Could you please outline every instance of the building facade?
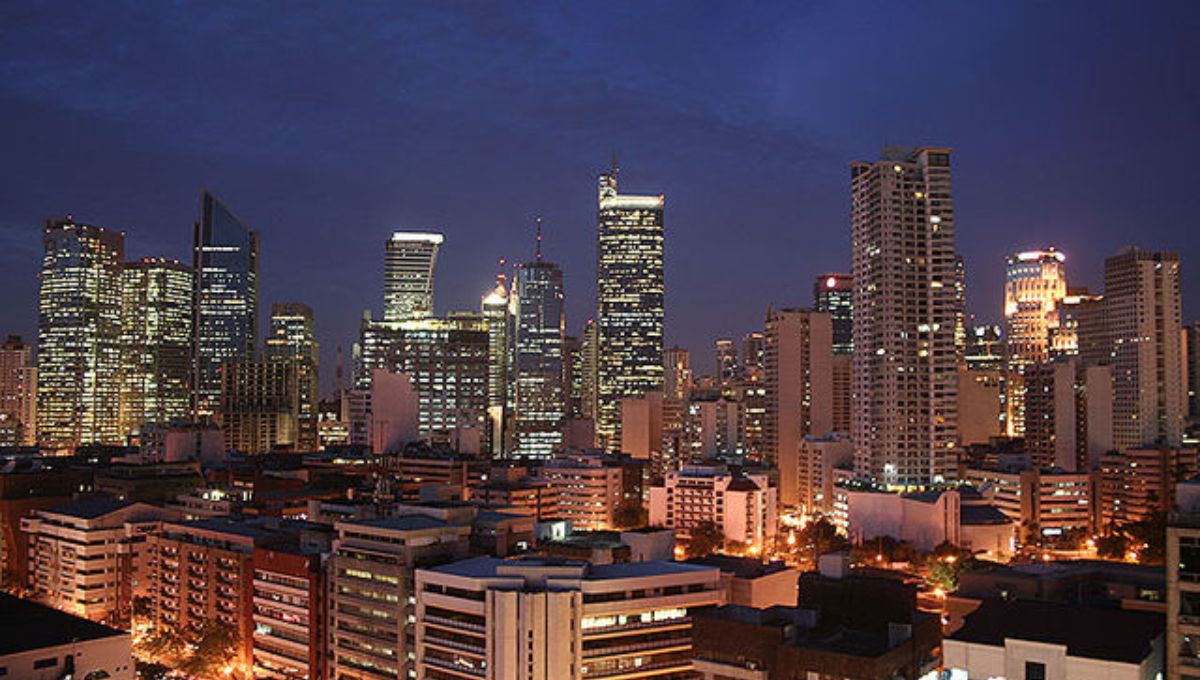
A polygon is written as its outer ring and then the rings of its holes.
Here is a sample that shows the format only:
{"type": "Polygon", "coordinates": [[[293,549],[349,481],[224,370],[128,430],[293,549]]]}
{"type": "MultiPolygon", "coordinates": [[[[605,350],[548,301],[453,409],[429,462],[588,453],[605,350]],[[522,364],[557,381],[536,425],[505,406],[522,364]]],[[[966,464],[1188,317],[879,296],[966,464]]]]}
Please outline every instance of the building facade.
{"type": "Polygon", "coordinates": [[[190,417],[191,405],[189,385],[192,374],[191,353],[194,281],[191,268],[177,261],[144,258],[137,261],[125,262],[122,274],[122,350],[120,412],[120,430],[125,435],[138,431],[145,424],[168,425],[172,420],[190,417]]]}
{"type": "Polygon", "coordinates": [[[1023,436],[1025,426],[1024,409],[1025,395],[1024,371],[1031,364],[1046,362],[1049,358],[1051,334],[1060,327],[1060,306],[1067,293],[1067,286],[1063,253],[1050,249],[1016,253],[1007,258],[1004,307],[1006,348],[1006,415],[1007,431],[1010,436],[1023,436]]]}
{"type": "Polygon", "coordinates": [[[796,453],[804,436],[824,436],[834,431],[832,328],[830,314],[801,309],[769,309],[766,317],[764,362],[766,406],[764,421],[763,445],[767,461],[774,462],[796,453]]]}
{"type": "Polygon", "coordinates": [[[711,523],[721,531],[727,541],[762,547],[776,535],[778,491],[766,473],[735,474],[723,466],[703,466],[695,465],[667,473],[661,485],[651,486],[649,494],[649,522],[651,526],[674,528],[679,536],[689,537],[692,530],[701,525],[711,523]]]}
{"type": "Polygon", "coordinates": [[[36,443],[37,384],[37,370],[33,361],[32,348],[18,336],[10,336],[0,346],[0,446],[28,446],[36,443]]]}
{"type": "Polygon", "coordinates": [[[827,273],[817,277],[813,285],[813,310],[828,313],[831,318],[833,341],[833,353],[840,355],[853,355],[853,279],[850,274],[838,273],[827,273]]]}
{"type": "Polygon", "coordinates": [[[538,260],[518,265],[516,279],[516,317],[514,343],[515,389],[515,406],[514,421],[515,455],[524,458],[547,458],[562,445],[565,420],[566,393],[563,382],[564,297],[562,272],[558,266],[541,260],[539,249],[538,260]]]}
{"type": "Polygon", "coordinates": [[[319,387],[319,345],[315,337],[315,325],[312,311],[309,306],[301,303],[274,303],[272,307],[270,322],[270,334],[265,343],[267,361],[292,363],[295,367],[297,390],[297,422],[296,447],[303,451],[318,451],[319,387]]]}
{"type": "Polygon", "coordinates": [[[444,238],[443,234],[435,233],[396,231],[387,241],[385,247],[384,290],[384,321],[399,321],[426,318],[434,315],[434,276],[438,253],[444,238]]]}

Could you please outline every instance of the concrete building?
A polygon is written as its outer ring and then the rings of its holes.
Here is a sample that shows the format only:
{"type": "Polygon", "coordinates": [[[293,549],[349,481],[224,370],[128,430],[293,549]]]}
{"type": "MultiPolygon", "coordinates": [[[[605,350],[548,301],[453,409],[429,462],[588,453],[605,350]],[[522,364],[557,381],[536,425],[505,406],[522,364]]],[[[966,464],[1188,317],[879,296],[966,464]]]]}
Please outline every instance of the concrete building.
{"type": "Polygon", "coordinates": [[[301,396],[300,375],[297,364],[289,361],[259,361],[246,360],[226,363],[220,372],[221,390],[217,419],[222,429],[228,449],[249,455],[263,454],[278,449],[300,450],[300,422],[301,396]]]}
{"type": "Polygon", "coordinates": [[[954,477],[958,428],[956,373],[960,357],[959,332],[963,318],[963,301],[960,293],[961,263],[954,247],[955,219],[951,185],[950,148],[925,147],[917,149],[886,149],[879,161],[851,163],[852,194],[854,391],[855,405],[852,437],[858,474],[891,486],[930,484],[954,477]]]}
{"type": "Polygon", "coordinates": [[[763,562],[760,558],[713,554],[702,558],[688,561],[690,563],[719,569],[721,573],[721,582],[724,592],[722,604],[750,607],[761,609],[777,606],[795,606],[799,596],[800,569],[788,566],[782,561],[763,562]]]}
{"type": "Polygon", "coordinates": [[[395,231],[385,244],[384,285],[384,321],[398,321],[431,317],[434,312],[434,276],[438,253],[445,236],[439,233],[395,231]]]}
{"type": "Polygon", "coordinates": [[[65,678],[81,678],[85,680],[133,680],[137,677],[131,650],[131,638],[129,633],[6,594],[0,594],[0,629],[6,632],[0,638],[0,675],[22,680],[61,680],[65,678]]]}
{"type": "Polygon", "coordinates": [[[596,327],[597,395],[596,431],[598,443],[608,451],[627,450],[621,437],[621,400],[663,390],[664,381],[664,195],[641,196],[618,193],[618,171],[615,161],[611,170],[601,175],[598,180],[596,327]]]}
{"type": "Polygon", "coordinates": [[[1003,374],[997,370],[988,370],[963,368],[958,371],[958,391],[959,443],[964,447],[974,444],[987,444],[992,438],[1002,436],[1004,420],[1001,413],[1002,406],[1003,374]]]}
{"type": "Polygon", "coordinates": [[[646,393],[638,397],[623,399],[620,404],[622,443],[621,451],[641,460],[648,461],[656,471],[664,472],[671,466],[664,459],[663,451],[664,429],[664,398],[661,392],[656,391],[646,393]]]}
{"type": "Polygon", "coordinates": [[[37,370],[33,361],[32,348],[18,336],[10,336],[0,346],[0,446],[30,446],[36,444],[37,377],[37,370]]]}
{"type": "Polygon", "coordinates": [[[414,578],[415,567],[429,561],[450,560],[467,556],[470,525],[458,525],[424,515],[411,514],[390,518],[336,523],[337,537],[328,567],[330,584],[329,625],[331,636],[329,647],[331,677],[348,680],[408,679],[416,666],[417,650],[411,645],[419,616],[414,578]]]}
{"type": "Polygon", "coordinates": [[[63,464],[55,466],[34,460],[22,462],[12,461],[0,467],[0,580],[19,588],[24,587],[29,583],[29,543],[21,525],[22,519],[36,511],[61,506],[69,502],[74,494],[82,490],[86,483],[84,473],[63,464]]]}
{"type": "Polygon", "coordinates": [[[121,350],[121,273],[124,256],[124,234],[77,222],[69,218],[48,220],[42,232],[44,253],[39,279],[39,330],[37,360],[37,423],[39,443],[52,449],[71,450],[84,443],[123,444],[119,421],[121,350]]]}
{"type": "Polygon", "coordinates": [[[250,360],[258,350],[259,326],[258,303],[259,233],[249,229],[212,193],[205,189],[201,191],[199,220],[195,223],[192,267],[195,279],[195,320],[193,324],[193,408],[198,416],[212,415],[219,406],[222,390],[221,367],[225,362],[250,360]]]}
{"type": "Polygon", "coordinates": [[[1025,425],[1023,429],[1027,449],[1036,467],[1056,467],[1066,470],[1086,471],[1098,467],[1102,456],[1114,449],[1112,372],[1110,366],[1084,366],[1077,356],[1062,356],[1049,363],[1037,363],[1026,365],[1023,372],[1025,425]]]}
{"type": "Polygon", "coordinates": [[[1112,451],[1101,458],[1101,484],[1103,521],[1106,526],[1128,524],[1150,519],[1157,513],[1169,512],[1175,507],[1176,484],[1197,474],[1197,449],[1180,449],[1163,446],[1159,448],[1140,448],[1123,451],[1112,451]]]}
{"type": "Polygon", "coordinates": [[[765,377],[766,409],[764,423],[764,446],[768,462],[773,464],[798,450],[802,438],[809,435],[824,436],[833,431],[833,405],[832,322],[828,313],[799,309],[768,309],[765,327],[765,377]]]}
{"type": "Polygon", "coordinates": [[[376,454],[392,454],[402,451],[407,444],[420,441],[420,400],[410,378],[405,374],[376,369],[373,373],[370,390],[370,408],[367,429],[371,451],[376,454]]]}
{"type": "Polygon", "coordinates": [[[318,433],[319,385],[319,344],[315,337],[315,324],[311,307],[301,303],[276,303],[272,306],[270,322],[271,333],[265,342],[266,356],[269,361],[292,363],[295,367],[298,397],[297,412],[297,433],[296,448],[301,451],[316,451],[319,447],[318,433]]]}
{"type": "Polygon", "coordinates": [[[840,273],[826,273],[816,277],[813,286],[813,307],[815,311],[829,313],[831,317],[834,355],[853,355],[853,279],[850,274],[840,273]]]}
{"type": "Polygon", "coordinates": [[[575,530],[590,531],[616,529],[615,515],[625,498],[625,472],[620,463],[597,456],[577,455],[549,461],[539,467],[538,473],[557,498],[557,517],[569,520],[575,530]]]}
{"type": "Polygon", "coordinates": [[[944,665],[951,680],[985,680],[989,678],[1006,678],[1080,680],[1155,680],[1164,676],[1163,621],[1161,615],[1120,609],[1087,608],[1055,603],[997,599],[987,601],[967,618],[964,626],[944,640],[944,665]]]}
{"type": "Polygon", "coordinates": [[[738,359],[737,346],[732,338],[720,338],[715,341],[715,375],[718,387],[723,393],[731,389],[736,381],[740,379],[740,365],[738,359]]]}
{"type": "Polygon", "coordinates": [[[986,498],[970,487],[954,489],[940,489],[904,494],[890,493],[872,489],[846,489],[848,509],[848,533],[855,543],[864,543],[873,538],[888,536],[912,543],[918,550],[932,550],[944,542],[1001,559],[1010,556],[1015,548],[1017,525],[986,498]]]}
{"type": "Polygon", "coordinates": [[[497,275],[497,285],[482,298],[480,311],[488,332],[488,396],[489,450],[492,458],[503,457],[505,436],[504,424],[509,402],[509,386],[511,375],[511,330],[512,318],[506,276],[503,270],[497,275]]]}
{"type": "Polygon", "coordinates": [[[721,531],[726,541],[761,546],[775,536],[777,521],[777,489],[765,473],[736,474],[723,466],[700,466],[696,465],[667,473],[661,486],[651,486],[649,494],[649,522],[651,526],[671,528],[685,538],[699,525],[711,522],[721,531]]]}
{"type": "Polygon", "coordinates": [[[794,455],[783,455],[779,460],[780,482],[780,502],[783,506],[797,508],[811,515],[831,512],[833,500],[834,470],[851,466],[853,461],[853,447],[845,437],[831,436],[807,436],[802,439],[794,455]]]}
{"type": "Polygon", "coordinates": [[[693,461],[706,461],[723,456],[729,457],[738,455],[742,451],[741,436],[741,403],[724,397],[714,398],[702,398],[698,397],[685,404],[686,411],[684,426],[685,449],[683,459],[693,461]]]}
{"type": "Polygon", "coordinates": [[[1200,677],[1200,507],[1190,504],[1169,517],[1165,560],[1166,580],[1166,657],[1167,677],[1173,680],[1193,680],[1200,677]]]}
{"type": "Polygon", "coordinates": [[[972,371],[991,371],[1003,376],[1006,350],[1001,327],[997,325],[973,325],[968,332],[964,361],[966,369],[972,371]]]}
{"type": "Polygon", "coordinates": [[[1180,260],[1178,253],[1145,251],[1138,248],[1131,248],[1105,260],[1105,301],[1109,339],[1111,343],[1114,393],[1113,437],[1115,447],[1122,450],[1164,443],[1176,447],[1181,444],[1186,406],[1186,374],[1179,369],[1183,365],[1181,329],[1180,260]]]}
{"type": "Polygon", "coordinates": [[[327,636],[326,623],[328,594],[322,552],[295,546],[256,547],[253,554],[253,645],[254,677],[281,680],[322,680],[326,678],[327,636]]]}
{"type": "Polygon", "coordinates": [[[664,353],[665,376],[664,381],[664,393],[665,397],[682,401],[688,398],[692,384],[692,371],[689,351],[680,347],[670,347],[664,353]]]}
{"type": "Polygon", "coordinates": [[[1045,250],[1026,251],[1010,255],[1007,259],[1004,301],[1006,351],[1006,412],[1007,434],[1011,436],[1023,436],[1026,421],[1024,411],[1025,396],[1024,371],[1030,365],[1046,362],[1049,358],[1051,333],[1060,326],[1059,306],[1067,293],[1064,255],[1052,248],[1045,250]]]}
{"type": "Polygon", "coordinates": [[[463,677],[490,680],[575,680],[617,677],[625,679],[687,677],[693,668],[690,612],[696,608],[719,603],[722,596],[717,569],[670,562],[650,562],[598,565],[560,560],[532,559],[512,561],[481,557],[417,572],[417,680],[456,680],[463,677]]]}
{"type": "Polygon", "coordinates": [[[148,536],[161,527],[163,522],[177,518],[176,512],[139,502],[121,501],[93,495],[57,507],[36,511],[21,521],[21,529],[27,536],[29,555],[29,586],[36,599],[54,608],[95,621],[113,620],[128,614],[134,594],[147,594],[153,586],[152,552],[147,550],[148,536]]]}

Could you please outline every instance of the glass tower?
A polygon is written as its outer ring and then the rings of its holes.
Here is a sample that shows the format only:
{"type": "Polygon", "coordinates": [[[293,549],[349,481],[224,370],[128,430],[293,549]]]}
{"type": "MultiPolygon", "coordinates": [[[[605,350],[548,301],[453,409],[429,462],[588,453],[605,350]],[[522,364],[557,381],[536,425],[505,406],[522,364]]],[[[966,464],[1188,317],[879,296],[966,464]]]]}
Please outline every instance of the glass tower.
{"type": "Polygon", "coordinates": [[[517,315],[514,342],[516,377],[515,421],[514,428],[516,457],[549,458],[562,444],[566,397],[563,382],[564,297],[562,272],[557,265],[541,261],[539,253],[539,260],[518,265],[516,280],[517,315]]]}
{"type": "Polygon", "coordinates": [[[304,451],[315,451],[318,447],[317,428],[319,391],[319,346],[315,338],[315,327],[313,313],[309,306],[301,303],[275,303],[272,307],[270,323],[271,333],[265,343],[268,361],[287,361],[295,364],[298,389],[297,410],[297,447],[304,451]]]}
{"type": "Polygon", "coordinates": [[[831,316],[833,331],[833,354],[849,355],[853,353],[853,278],[848,274],[828,273],[817,277],[813,286],[815,311],[828,312],[831,316]]]}
{"type": "Polygon", "coordinates": [[[1010,436],[1022,436],[1024,432],[1025,387],[1023,378],[1026,368],[1032,365],[1045,362],[1049,359],[1051,335],[1060,328],[1060,308],[1067,293],[1067,287],[1063,254],[1050,248],[1044,251],[1030,251],[1013,254],[1007,258],[1004,309],[1006,346],[1006,413],[1007,431],[1010,436]]]}
{"type": "Polygon", "coordinates": [[[123,441],[119,420],[121,349],[121,275],[124,252],[124,234],[77,222],[69,218],[47,220],[43,232],[44,257],[40,274],[37,413],[38,439],[45,447],[65,449],[88,443],[118,444],[123,441]]]}
{"type": "Polygon", "coordinates": [[[432,317],[434,309],[434,275],[439,248],[444,239],[443,235],[435,233],[409,232],[398,231],[386,242],[385,261],[384,307],[384,321],[393,321],[432,317]]]}
{"type": "Polygon", "coordinates": [[[201,192],[200,219],[195,223],[193,261],[195,276],[195,292],[193,407],[198,416],[211,415],[220,401],[221,387],[220,368],[224,362],[248,359],[254,355],[258,338],[258,293],[259,237],[257,232],[249,229],[208,190],[201,192]]]}
{"type": "Polygon", "coordinates": [[[662,390],[664,381],[664,196],[622,195],[618,193],[618,171],[615,162],[613,168],[599,177],[597,236],[597,402],[596,434],[598,443],[607,450],[620,450],[621,399],[639,398],[648,393],[662,390]]]}

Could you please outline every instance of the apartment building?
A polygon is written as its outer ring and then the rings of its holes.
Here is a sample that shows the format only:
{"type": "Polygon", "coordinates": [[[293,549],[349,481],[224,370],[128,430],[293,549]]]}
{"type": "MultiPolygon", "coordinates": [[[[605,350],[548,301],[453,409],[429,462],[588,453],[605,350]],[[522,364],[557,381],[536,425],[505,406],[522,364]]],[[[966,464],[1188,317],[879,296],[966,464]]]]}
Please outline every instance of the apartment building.
{"type": "Polygon", "coordinates": [[[600,565],[544,558],[509,561],[488,557],[479,557],[417,572],[417,679],[422,680],[581,680],[586,678],[665,679],[692,677],[691,611],[695,608],[718,604],[723,596],[718,569],[674,562],[646,562],[600,565]]]}
{"type": "Polygon", "coordinates": [[[110,620],[127,614],[134,594],[145,592],[150,584],[147,545],[147,537],[167,520],[176,519],[177,513],[143,503],[120,501],[100,495],[81,498],[51,509],[37,510],[30,516],[21,520],[21,529],[28,537],[30,586],[36,599],[57,609],[95,621],[110,620]]]}
{"type": "Polygon", "coordinates": [[[965,474],[966,480],[992,501],[1000,511],[1014,522],[1028,529],[1035,529],[1044,537],[1050,538],[1071,530],[1097,531],[1100,527],[1100,473],[1096,471],[1071,472],[1033,469],[1017,470],[978,468],[969,468],[965,474]]]}
{"type": "Polygon", "coordinates": [[[253,656],[255,677],[279,680],[321,680],[325,679],[327,598],[324,565],[321,552],[294,546],[277,548],[255,548],[253,555],[253,656]]]}
{"type": "Polygon", "coordinates": [[[415,567],[461,558],[468,554],[470,524],[455,524],[422,514],[408,514],[395,517],[336,523],[337,534],[328,568],[330,585],[329,622],[330,635],[329,650],[330,677],[340,680],[370,680],[410,678],[417,657],[412,642],[416,603],[413,581],[415,567]]]}
{"type": "Polygon", "coordinates": [[[1193,476],[1197,471],[1197,449],[1163,447],[1157,448],[1148,447],[1108,453],[1101,458],[1101,481],[1103,522],[1107,525],[1133,523],[1149,519],[1156,513],[1170,511],[1174,504],[1176,484],[1193,476]]]}
{"type": "Polygon", "coordinates": [[[672,528],[686,538],[696,526],[711,522],[722,531],[727,541],[761,545],[775,536],[777,520],[777,490],[767,473],[738,474],[723,466],[687,466],[680,470],[668,473],[661,485],[650,488],[649,525],[672,528]]]}
{"type": "Polygon", "coordinates": [[[576,530],[606,530],[615,528],[614,514],[623,500],[624,469],[618,464],[610,463],[600,456],[574,456],[568,458],[549,461],[541,466],[539,473],[557,497],[557,517],[570,521],[576,530]]]}

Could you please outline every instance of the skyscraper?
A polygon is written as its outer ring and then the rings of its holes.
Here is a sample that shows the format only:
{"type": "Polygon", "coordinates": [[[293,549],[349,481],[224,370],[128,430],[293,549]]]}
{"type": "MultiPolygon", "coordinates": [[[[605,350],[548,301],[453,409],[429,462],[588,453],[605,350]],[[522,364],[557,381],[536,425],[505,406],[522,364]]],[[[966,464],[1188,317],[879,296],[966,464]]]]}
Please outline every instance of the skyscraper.
{"type": "Polygon", "coordinates": [[[430,317],[434,312],[434,275],[439,248],[445,238],[439,233],[410,232],[396,231],[386,243],[384,297],[384,321],[396,321],[430,317]]]}
{"type": "Polygon", "coordinates": [[[31,347],[18,336],[10,336],[0,347],[0,446],[32,445],[36,443],[37,370],[33,363],[31,347]]]}
{"type": "Polygon", "coordinates": [[[740,371],[736,344],[732,339],[720,338],[715,341],[716,376],[718,385],[722,391],[730,390],[739,377],[740,371]]]}
{"type": "Polygon", "coordinates": [[[666,398],[682,401],[687,399],[690,391],[692,380],[692,371],[690,365],[690,352],[686,349],[679,347],[671,347],[666,350],[664,355],[665,371],[665,379],[664,394],[666,398]]]}
{"type": "Polygon", "coordinates": [[[1121,450],[1161,443],[1177,448],[1182,440],[1186,399],[1182,357],[1180,281],[1180,259],[1178,253],[1145,251],[1135,246],[1105,260],[1105,300],[1109,333],[1112,348],[1114,402],[1113,433],[1114,445],[1121,450]]]}
{"type": "Polygon", "coordinates": [[[563,382],[564,293],[562,272],[557,265],[543,261],[541,253],[541,220],[538,224],[538,244],[535,260],[518,265],[516,276],[517,313],[514,339],[516,392],[514,430],[516,456],[529,458],[547,458],[562,445],[565,420],[565,396],[563,382]]]}
{"type": "Polygon", "coordinates": [[[270,323],[271,327],[270,335],[265,344],[268,361],[286,361],[295,365],[298,401],[297,406],[297,448],[304,451],[315,451],[318,447],[319,359],[319,346],[315,338],[315,325],[312,311],[309,306],[301,303],[275,303],[272,307],[270,323]]]}
{"type": "Polygon", "coordinates": [[[47,220],[43,232],[44,255],[40,274],[37,413],[39,442],[53,448],[69,448],[88,443],[120,443],[119,410],[121,349],[121,274],[124,251],[124,234],[77,222],[70,218],[47,220]]]}
{"type": "Polygon", "coordinates": [[[1200,321],[1184,328],[1184,356],[1187,391],[1187,416],[1192,423],[1200,422],[1200,321]]]}
{"type": "Polygon", "coordinates": [[[817,277],[813,284],[814,310],[829,313],[831,317],[833,330],[833,350],[835,354],[850,355],[853,351],[853,281],[852,275],[841,273],[826,273],[817,277]]]}
{"type": "Polygon", "coordinates": [[[744,379],[752,380],[756,379],[761,380],[764,371],[765,351],[765,337],[763,333],[758,331],[752,331],[743,336],[742,344],[741,373],[744,379]]]}
{"type": "Polygon", "coordinates": [[[579,378],[582,392],[581,397],[581,410],[583,417],[596,421],[598,410],[598,359],[597,355],[598,351],[597,325],[594,319],[588,319],[581,334],[580,365],[579,378]]]}
{"type": "Polygon", "coordinates": [[[1048,361],[1051,335],[1060,325],[1060,306],[1067,292],[1067,288],[1063,254],[1051,248],[1045,250],[1027,251],[1010,255],[1007,259],[1004,308],[1006,348],[1006,419],[1008,435],[1021,436],[1024,432],[1024,414],[1025,390],[1023,375],[1027,366],[1048,361]]]}
{"type": "Polygon", "coordinates": [[[765,325],[765,389],[766,405],[763,430],[763,453],[766,461],[781,468],[780,491],[781,502],[790,505],[795,503],[796,479],[788,474],[794,472],[794,466],[783,465],[782,461],[794,460],[804,436],[825,436],[833,432],[834,420],[832,332],[831,316],[827,313],[803,309],[768,309],[765,325]]]}
{"type": "Polygon", "coordinates": [[[220,368],[224,362],[252,358],[256,352],[258,340],[258,294],[259,234],[249,229],[221,202],[209,190],[201,190],[200,215],[194,230],[193,268],[195,277],[195,293],[193,335],[193,409],[198,416],[211,415],[220,398],[221,388],[220,368]]]}
{"type": "Polygon", "coordinates": [[[608,450],[620,450],[621,399],[661,390],[663,386],[664,316],[664,196],[623,195],[618,193],[617,168],[615,162],[613,168],[599,177],[597,232],[597,376],[598,410],[596,430],[599,443],[608,450]]]}
{"type": "Polygon", "coordinates": [[[959,263],[954,247],[954,220],[949,147],[926,147],[917,149],[885,149],[879,161],[851,163],[853,279],[853,439],[857,472],[889,485],[923,484],[954,477],[957,430],[957,368],[959,351],[956,334],[962,318],[959,263]]]}
{"type": "Polygon", "coordinates": [[[122,275],[122,348],[120,422],[121,434],[128,434],[149,423],[164,424],[189,416],[191,408],[189,381],[192,370],[191,354],[194,281],[192,269],[178,261],[148,258],[125,263],[122,275]]]}

